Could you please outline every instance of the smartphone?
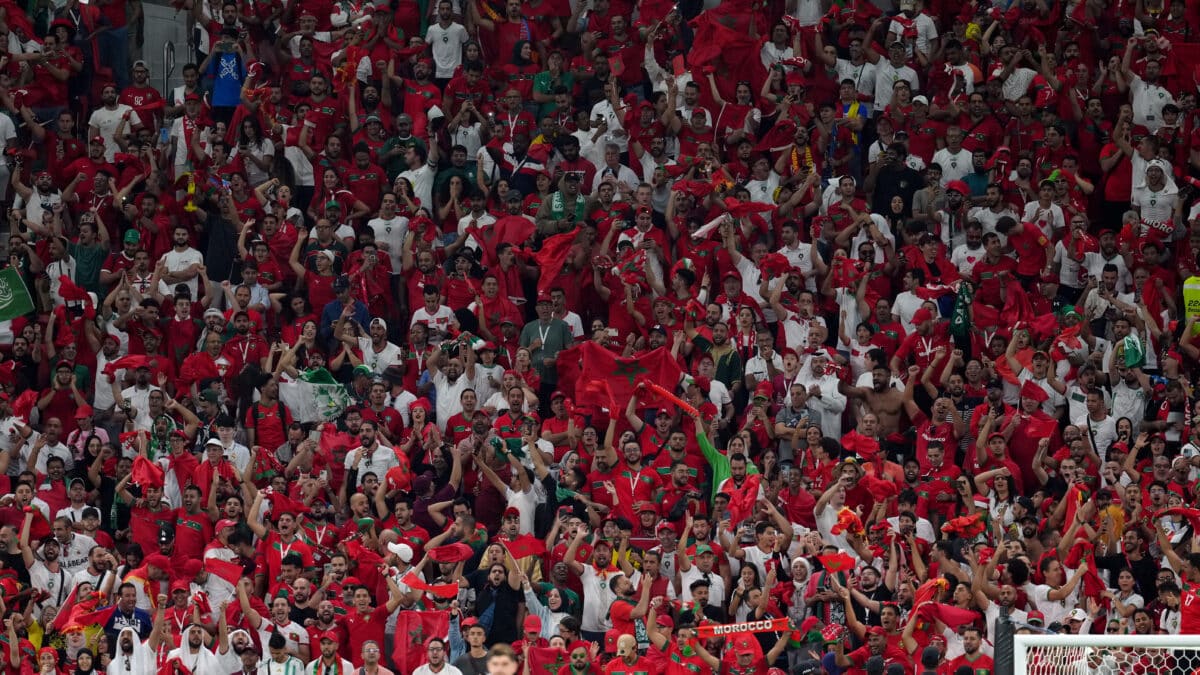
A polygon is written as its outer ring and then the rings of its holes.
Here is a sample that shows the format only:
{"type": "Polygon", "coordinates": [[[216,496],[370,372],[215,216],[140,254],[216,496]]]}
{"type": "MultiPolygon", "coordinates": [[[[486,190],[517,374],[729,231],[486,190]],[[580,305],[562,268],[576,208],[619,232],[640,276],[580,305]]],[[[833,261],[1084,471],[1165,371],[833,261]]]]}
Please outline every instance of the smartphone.
{"type": "Polygon", "coordinates": [[[308,440],[318,443],[320,442],[322,436],[322,432],[318,429],[314,429],[308,433],[308,440]]]}
{"type": "Polygon", "coordinates": [[[165,145],[168,141],[170,130],[166,126],[160,128],[159,135],[159,143],[165,145]]]}
{"type": "Polygon", "coordinates": [[[327,482],[329,477],[327,469],[323,469],[319,474],[318,479],[322,481],[326,481],[327,482]]]}

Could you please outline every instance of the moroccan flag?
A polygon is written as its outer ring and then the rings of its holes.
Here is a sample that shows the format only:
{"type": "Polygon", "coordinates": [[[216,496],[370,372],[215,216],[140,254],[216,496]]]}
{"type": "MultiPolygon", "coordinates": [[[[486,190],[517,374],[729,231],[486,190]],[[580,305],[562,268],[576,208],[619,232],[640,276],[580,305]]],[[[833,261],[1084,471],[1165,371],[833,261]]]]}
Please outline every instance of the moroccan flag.
{"type": "Polygon", "coordinates": [[[518,247],[523,246],[536,231],[536,226],[535,222],[523,216],[506,216],[495,223],[493,227],[497,243],[508,243],[518,247]]]}
{"type": "Polygon", "coordinates": [[[1050,418],[1043,419],[1039,418],[1031,417],[1026,424],[1026,428],[1030,437],[1038,439],[1045,438],[1052,438],[1057,430],[1058,423],[1056,419],[1050,418]]]}
{"type": "Polygon", "coordinates": [[[561,274],[571,248],[577,236],[577,230],[556,235],[546,238],[541,249],[534,254],[534,259],[540,268],[540,274],[538,282],[538,292],[548,292],[551,287],[555,285],[561,274]]]}
{"type": "Polygon", "coordinates": [[[180,368],[178,378],[181,382],[189,385],[209,378],[218,378],[220,375],[212,358],[206,353],[201,352],[189,356],[184,359],[180,368]]]}
{"type": "Polygon", "coordinates": [[[929,621],[937,620],[948,626],[954,626],[973,623],[980,615],[974,610],[960,608],[947,604],[934,602],[921,606],[918,612],[919,616],[929,621]]]}
{"type": "Polygon", "coordinates": [[[508,550],[514,559],[519,560],[531,556],[540,556],[546,554],[546,547],[544,541],[530,534],[523,534],[511,541],[501,542],[508,550]]]}
{"type": "Polygon", "coordinates": [[[752,91],[761,84],[766,72],[759,57],[759,41],[749,33],[747,22],[752,11],[740,11],[738,6],[743,6],[743,10],[749,10],[749,2],[721,2],[719,8],[703,12],[690,22],[694,32],[693,48],[687,57],[693,73],[711,68],[723,99],[727,101],[736,100],[733,96],[737,81],[750,81],[752,91]]]}
{"type": "Polygon", "coordinates": [[[829,573],[839,573],[852,571],[856,565],[855,559],[843,551],[835,554],[829,554],[817,556],[817,559],[821,564],[824,570],[829,573]]]}
{"type": "Polygon", "coordinates": [[[559,352],[556,360],[557,382],[557,389],[564,392],[569,397],[573,399],[577,397],[576,390],[576,383],[580,380],[581,370],[580,356],[581,352],[579,346],[572,346],[559,352]]]}
{"type": "Polygon", "coordinates": [[[730,496],[729,508],[731,526],[735,526],[753,514],[754,508],[759,496],[761,478],[760,474],[748,475],[740,488],[734,487],[731,481],[727,481],[723,490],[730,496]]]}
{"type": "Polygon", "coordinates": [[[457,596],[459,589],[458,584],[430,584],[426,582],[413,572],[410,572],[400,579],[400,583],[407,586],[412,589],[429,593],[437,597],[447,599],[451,599],[457,596]]]}
{"type": "Polygon", "coordinates": [[[918,588],[914,594],[913,606],[918,606],[923,603],[935,601],[949,586],[948,581],[940,577],[935,579],[931,579],[922,584],[918,588]]]}
{"type": "Polygon", "coordinates": [[[529,651],[529,672],[533,675],[557,675],[562,669],[568,665],[569,657],[568,652],[560,648],[542,647],[531,647],[529,651]]]}
{"type": "Polygon", "coordinates": [[[62,605],[63,611],[58,612],[50,625],[51,630],[57,632],[62,632],[65,627],[70,624],[71,612],[68,608],[72,608],[77,606],[77,594],[78,586],[74,586],[62,605]]]}
{"type": "Polygon", "coordinates": [[[0,320],[10,320],[30,313],[34,310],[33,301],[29,291],[19,273],[16,269],[12,267],[0,270],[0,320]]]}
{"type": "Polygon", "coordinates": [[[467,545],[461,542],[454,543],[436,547],[425,552],[427,556],[436,562],[445,563],[454,563],[470,559],[474,554],[473,550],[467,545]]]}
{"type": "MultiPolygon", "coordinates": [[[[582,377],[588,380],[603,378],[607,383],[618,406],[624,406],[633,395],[638,381],[645,379],[673,391],[683,372],[666,347],[661,347],[635,358],[618,357],[608,350],[588,340],[580,345],[582,356],[582,377]]],[[[606,407],[610,405],[608,398],[589,387],[576,390],[576,404],[606,407]]],[[[646,396],[639,400],[645,406],[653,406],[659,397],[646,396]]]]}
{"type": "Polygon", "coordinates": [[[203,561],[204,568],[208,573],[213,574],[229,583],[236,588],[240,580],[244,575],[244,570],[242,566],[236,563],[215,558],[205,558],[203,561]]]}
{"type": "Polygon", "coordinates": [[[1085,539],[1076,539],[1063,563],[1066,568],[1077,569],[1085,560],[1089,567],[1083,578],[1083,596],[1100,601],[1106,585],[1097,572],[1093,544],[1085,539]]]}
{"type": "Polygon", "coordinates": [[[164,483],[164,473],[162,467],[141,455],[134,458],[131,474],[131,482],[142,487],[163,487],[164,483]]]}
{"type": "Polygon", "coordinates": [[[84,603],[71,609],[68,613],[70,617],[65,626],[65,630],[78,629],[82,630],[94,627],[101,627],[107,624],[117,607],[113,605],[97,609],[87,607],[92,603],[84,603]]]}
{"type": "Polygon", "coordinates": [[[432,637],[449,638],[450,615],[448,611],[423,611],[405,610],[398,615],[394,640],[393,661],[399,673],[412,673],[427,661],[425,642],[432,637]]]}
{"type": "Polygon", "coordinates": [[[1200,531],[1200,509],[1184,507],[1171,507],[1157,512],[1154,517],[1155,520],[1165,516],[1179,515],[1186,519],[1192,527],[1194,531],[1200,531]]]}
{"type": "Polygon", "coordinates": [[[943,524],[941,530],[945,533],[953,534],[966,539],[973,539],[986,530],[986,524],[981,513],[976,513],[966,516],[954,518],[943,524]]]}

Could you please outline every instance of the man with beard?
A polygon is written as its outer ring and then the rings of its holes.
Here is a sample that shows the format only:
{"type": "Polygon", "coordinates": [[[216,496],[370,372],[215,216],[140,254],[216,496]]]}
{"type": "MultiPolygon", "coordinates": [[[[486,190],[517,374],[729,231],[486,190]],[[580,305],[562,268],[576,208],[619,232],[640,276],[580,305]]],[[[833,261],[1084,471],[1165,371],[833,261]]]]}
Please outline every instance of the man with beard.
{"type": "Polygon", "coordinates": [[[299,624],[290,619],[290,599],[281,595],[273,598],[270,605],[269,617],[264,617],[255,609],[250,601],[251,579],[243,578],[238,587],[238,602],[249,626],[258,631],[261,643],[271,643],[273,657],[275,650],[274,646],[276,636],[281,638],[285,641],[279,648],[289,654],[297,655],[301,661],[307,661],[310,656],[309,633],[299,624]]]}
{"type": "Polygon", "coordinates": [[[52,536],[45,538],[41,544],[41,559],[36,558],[28,539],[27,525],[32,521],[32,513],[26,513],[27,524],[19,543],[23,561],[29,572],[31,587],[46,595],[45,606],[61,607],[70,593],[73,576],[67,569],[60,557],[62,549],[60,542],[52,536]]]}
{"type": "Polygon", "coordinates": [[[319,675],[336,673],[348,675],[353,672],[354,668],[350,661],[340,657],[339,650],[341,639],[339,632],[331,629],[321,633],[319,641],[320,655],[316,660],[310,662],[304,669],[304,673],[311,673],[315,675],[319,675]]]}
{"type": "Polygon", "coordinates": [[[159,262],[163,269],[158,291],[164,296],[173,297],[176,284],[186,284],[189,290],[189,297],[194,298],[199,297],[198,292],[199,288],[197,278],[204,263],[203,255],[197,250],[191,247],[189,229],[183,224],[176,226],[172,231],[172,249],[163,255],[159,262]]]}
{"type": "Polygon", "coordinates": [[[101,106],[93,112],[88,121],[88,138],[103,138],[105,160],[111,162],[116,152],[120,151],[120,147],[115,138],[116,129],[124,120],[126,133],[132,133],[133,129],[142,125],[142,121],[135,110],[129,106],[118,102],[118,91],[115,85],[110,84],[103,88],[101,94],[101,106]]]}
{"type": "Polygon", "coordinates": [[[155,653],[144,644],[135,630],[131,628],[121,628],[116,640],[116,648],[107,671],[109,675],[142,675],[155,668],[155,653]]]}
{"type": "Polygon", "coordinates": [[[116,558],[109,550],[102,546],[94,545],[88,554],[86,567],[76,572],[72,578],[69,585],[72,591],[82,583],[90,583],[94,589],[103,589],[108,575],[115,572],[119,564],[116,558]]]}
{"type": "Polygon", "coordinates": [[[427,661],[413,671],[413,675],[462,675],[462,672],[455,666],[447,662],[449,648],[447,641],[436,635],[427,639],[424,645],[427,661]]]}
{"type": "Polygon", "coordinates": [[[400,464],[395,450],[380,443],[377,435],[375,422],[363,420],[360,425],[358,435],[361,445],[347,454],[345,461],[345,467],[348,473],[347,484],[354,488],[361,487],[364,475],[371,472],[378,477],[386,476],[387,472],[400,464]],[[353,473],[353,480],[349,477],[353,473]]]}
{"type": "Polygon", "coordinates": [[[270,349],[265,340],[257,333],[251,331],[251,323],[249,313],[245,310],[238,310],[233,316],[233,323],[235,330],[235,335],[226,342],[222,348],[221,354],[230,364],[227,371],[228,375],[236,375],[243,372],[247,365],[254,365],[265,371],[267,362],[270,355],[270,349]]]}
{"type": "Polygon", "coordinates": [[[839,390],[844,390],[846,397],[862,399],[865,404],[863,412],[873,413],[878,419],[878,437],[884,438],[899,431],[901,416],[904,410],[904,394],[891,385],[891,371],[884,364],[877,364],[872,370],[872,385],[870,389],[839,384],[839,390]]]}
{"type": "Polygon", "coordinates": [[[325,640],[332,639],[337,645],[342,643],[343,628],[339,623],[334,603],[328,599],[323,599],[317,606],[313,621],[306,626],[311,643],[320,643],[322,655],[325,651],[325,640]]]}

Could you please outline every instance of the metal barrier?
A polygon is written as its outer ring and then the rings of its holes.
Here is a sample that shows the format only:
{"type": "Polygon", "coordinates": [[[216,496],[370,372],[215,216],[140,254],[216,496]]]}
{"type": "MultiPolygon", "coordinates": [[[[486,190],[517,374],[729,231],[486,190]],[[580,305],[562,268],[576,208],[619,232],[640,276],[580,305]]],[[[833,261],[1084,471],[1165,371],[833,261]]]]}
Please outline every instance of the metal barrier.
{"type": "Polygon", "coordinates": [[[170,101],[170,92],[172,88],[170,84],[170,79],[174,71],[175,65],[175,51],[173,41],[165,41],[163,45],[163,75],[162,94],[164,98],[170,101]]]}

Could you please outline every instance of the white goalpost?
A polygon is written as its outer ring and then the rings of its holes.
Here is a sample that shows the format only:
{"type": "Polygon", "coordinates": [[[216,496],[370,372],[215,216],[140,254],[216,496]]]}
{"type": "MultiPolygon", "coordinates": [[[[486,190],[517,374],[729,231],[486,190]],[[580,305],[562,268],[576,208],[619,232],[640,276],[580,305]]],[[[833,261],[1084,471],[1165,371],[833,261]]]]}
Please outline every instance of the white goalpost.
{"type": "Polygon", "coordinates": [[[1127,673],[1139,675],[1191,675],[1200,669],[1200,635],[1121,635],[1117,634],[1091,635],[1017,634],[1013,637],[1013,675],[1119,675],[1127,673]]]}

